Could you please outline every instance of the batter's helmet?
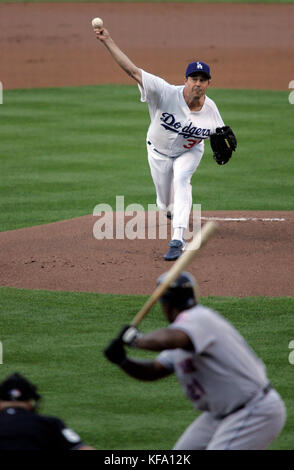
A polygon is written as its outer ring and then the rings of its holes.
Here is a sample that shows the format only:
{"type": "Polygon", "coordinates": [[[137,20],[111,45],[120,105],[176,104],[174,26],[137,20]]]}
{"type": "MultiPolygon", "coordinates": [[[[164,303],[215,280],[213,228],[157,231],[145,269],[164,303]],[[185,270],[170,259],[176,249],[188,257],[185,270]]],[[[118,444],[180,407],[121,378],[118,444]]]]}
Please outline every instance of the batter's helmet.
{"type": "Polygon", "coordinates": [[[37,387],[31,383],[24,377],[18,373],[14,373],[5,379],[0,385],[0,400],[9,401],[24,401],[33,400],[38,401],[41,397],[37,392],[37,387]]]}
{"type": "MultiPolygon", "coordinates": [[[[189,308],[197,304],[197,284],[194,278],[190,273],[186,272],[182,272],[178,278],[173,282],[163,294],[160,299],[161,302],[170,304],[181,311],[189,308]]],[[[164,273],[157,279],[157,285],[160,285],[164,280],[168,273],[164,273]]]]}

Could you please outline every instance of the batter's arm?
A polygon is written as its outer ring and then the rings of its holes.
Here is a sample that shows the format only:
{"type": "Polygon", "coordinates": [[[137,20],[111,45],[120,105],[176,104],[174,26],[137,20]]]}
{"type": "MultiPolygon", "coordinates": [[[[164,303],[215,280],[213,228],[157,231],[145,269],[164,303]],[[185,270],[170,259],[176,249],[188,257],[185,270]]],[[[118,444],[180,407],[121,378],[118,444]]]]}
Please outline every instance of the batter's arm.
{"type": "Polygon", "coordinates": [[[133,345],[137,348],[142,349],[153,351],[162,351],[168,349],[176,349],[178,348],[190,350],[193,349],[193,345],[188,335],[183,331],[179,329],[173,328],[163,328],[154,331],[150,333],[138,336],[133,345]]]}
{"type": "Polygon", "coordinates": [[[101,41],[106,47],[117,64],[132,78],[143,88],[142,76],[142,72],[121,50],[116,44],[113,40],[109,33],[107,29],[104,28],[96,31],[96,35],[97,39],[101,41]]]}
{"type": "Polygon", "coordinates": [[[139,380],[148,381],[154,381],[165,377],[171,374],[172,372],[163,366],[159,361],[155,360],[136,360],[132,358],[126,357],[124,361],[120,364],[120,368],[126,373],[130,376],[139,380]]]}
{"type": "MultiPolygon", "coordinates": [[[[190,339],[186,333],[179,329],[162,328],[154,331],[148,334],[138,336],[133,345],[134,347],[146,350],[155,351],[162,351],[168,349],[174,349],[178,348],[187,349],[194,349],[190,339]]],[[[124,360],[119,366],[129,375],[140,380],[153,381],[164,377],[172,373],[172,371],[163,366],[158,360],[149,361],[135,360],[126,356],[124,360]]]]}

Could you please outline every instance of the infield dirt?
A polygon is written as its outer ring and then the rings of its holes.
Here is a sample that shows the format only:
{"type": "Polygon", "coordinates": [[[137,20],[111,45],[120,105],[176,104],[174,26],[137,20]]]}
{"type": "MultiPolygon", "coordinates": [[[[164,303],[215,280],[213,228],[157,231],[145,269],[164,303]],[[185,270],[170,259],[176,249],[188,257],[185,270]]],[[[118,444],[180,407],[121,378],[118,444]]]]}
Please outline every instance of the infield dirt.
{"type": "Polygon", "coordinates": [[[294,36],[294,4],[209,4],[175,3],[171,4],[133,3],[59,3],[30,3],[0,4],[0,77],[5,89],[83,85],[103,83],[130,83],[129,79],[113,62],[104,48],[96,39],[91,24],[91,18],[100,16],[116,41],[137,65],[176,84],[182,84],[187,63],[198,59],[210,64],[213,78],[212,85],[221,88],[287,89],[289,83],[293,78],[294,36]]]}

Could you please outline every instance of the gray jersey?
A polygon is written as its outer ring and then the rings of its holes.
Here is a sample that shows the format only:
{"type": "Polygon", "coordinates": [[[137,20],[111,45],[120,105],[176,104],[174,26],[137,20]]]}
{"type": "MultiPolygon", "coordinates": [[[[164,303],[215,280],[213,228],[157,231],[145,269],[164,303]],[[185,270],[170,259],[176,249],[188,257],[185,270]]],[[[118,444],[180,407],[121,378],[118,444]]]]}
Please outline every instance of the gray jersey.
{"type": "Polygon", "coordinates": [[[197,409],[209,411],[216,417],[225,415],[249,400],[268,383],[264,364],[255,354],[235,328],[224,318],[212,310],[201,305],[197,305],[190,310],[182,312],[168,328],[181,329],[188,335],[195,349],[190,351],[181,349],[165,350],[158,355],[157,359],[164,367],[175,372],[184,391],[197,409]]]}

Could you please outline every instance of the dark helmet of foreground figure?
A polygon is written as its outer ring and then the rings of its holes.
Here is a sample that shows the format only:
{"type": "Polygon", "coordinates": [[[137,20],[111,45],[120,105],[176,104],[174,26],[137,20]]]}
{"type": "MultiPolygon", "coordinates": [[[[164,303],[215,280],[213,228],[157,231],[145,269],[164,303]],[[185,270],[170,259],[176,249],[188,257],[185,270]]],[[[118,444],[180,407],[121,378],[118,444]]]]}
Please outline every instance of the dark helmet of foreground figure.
{"type": "Polygon", "coordinates": [[[7,401],[24,401],[33,400],[38,401],[41,397],[37,392],[37,387],[27,380],[25,377],[18,373],[14,373],[8,377],[2,382],[0,384],[0,400],[7,401]]]}
{"type": "MultiPolygon", "coordinates": [[[[170,304],[174,307],[180,310],[184,310],[190,308],[196,304],[197,300],[197,286],[196,282],[194,278],[190,273],[186,272],[182,272],[179,276],[168,288],[160,298],[160,302],[170,304]]],[[[168,273],[164,273],[157,279],[157,285],[159,285],[163,282],[166,277],[168,273]]]]}

